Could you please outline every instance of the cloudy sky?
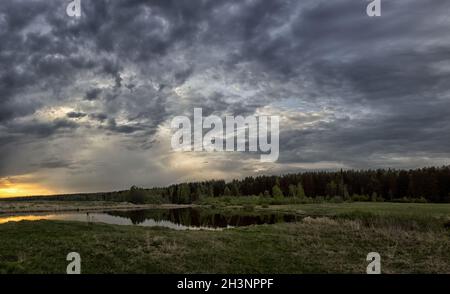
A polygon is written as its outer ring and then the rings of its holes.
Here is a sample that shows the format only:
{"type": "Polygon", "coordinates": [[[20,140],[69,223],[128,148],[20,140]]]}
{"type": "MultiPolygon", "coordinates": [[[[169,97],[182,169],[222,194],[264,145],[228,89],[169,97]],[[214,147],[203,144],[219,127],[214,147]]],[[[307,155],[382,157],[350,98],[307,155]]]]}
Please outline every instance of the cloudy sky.
{"type": "Polygon", "coordinates": [[[260,174],[273,174],[315,169],[372,168],[386,167],[405,168],[450,164],[450,0],[382,0],[382,17],[370,18],[365,13],[367,0],[311,0],[307,1],[237,0],[163,0],[157,1],[121,0],[81,0],[82,16],[77,19],[66,15],[67,0],[0,0],[0,196],[118,190],[135,185],[149,187],[193,180],[216,178],[228,179],[260,174]],[[176,115],[192,115],[194,107],[202,107],[204,114],[233,115],[269,114],[280,116],[280,157],[276,163],[261,163],[255,154],[243,153],[172,152],[170,122],[176,115]]]}

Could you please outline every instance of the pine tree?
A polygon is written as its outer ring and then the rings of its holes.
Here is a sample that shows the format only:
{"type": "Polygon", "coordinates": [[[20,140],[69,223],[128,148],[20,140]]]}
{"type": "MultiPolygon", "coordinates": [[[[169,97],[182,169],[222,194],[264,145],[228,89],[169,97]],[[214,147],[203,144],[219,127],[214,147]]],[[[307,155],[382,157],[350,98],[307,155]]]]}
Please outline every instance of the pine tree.
{"type": "Polygon", "coordinates": [[[284,198],[284,196],[279,186],[278,185],[274,185],[276,186],[273,186],[272,191],[272,196],[277,199],[284,198]]]}
{"type": "Polygon", "coordinates": [[[186,183],[182,183],[179,189],[179,202],[185,204],[190,203],[190,198],[191,194],[189,185],[186,183]]]}
{"type": "Polygon", "coordinates": [[[297,185],[297,197],[302,199],[305,198],[306,198],[305,192],[301,183],[300,181],[297,185]]]}
{"type": "Polygon", "coordinates": [[[371,196],[371,200],[372,202],[376,202],[377,200],[377,193],[375,192],[373,192],[371,196]]]}
{"type": "Polygon", "coordinates": [[[347,185],[344,185],[344,191],[343,198],[344,200],[348,200],[350,199],[350,195],[347,188],[347,185]]]}
{"type": "Polygon", "coordinates": [[[224,190],[224,196],[232,196],[231,190],[230,190],[228,186],[226,186],[224,190]]]}
{"type": "Polygon", "coordinates": [[[236,183],[237,182],[233,182],[231,186],[231,195],[234,196],[240,196],[239,188],[238,187],[236,183]]]}
{"type": "Polygon", "coordinates": [[[214,191],[212,185],[208,185],[207,192],[207,197],[214,197],[214,191]]]}
{"type": "Polygon", "coordinates": [[[289,185],[289,197],[297,197],[297,189],[294,185],[290,184],[292,185],[289,185]]]}
{"type": "Polygon", "coordinates": [[[337,190],[337,186],[334,180],[331,181],[331,182],[327,184],[326,188],[326,192],[327,196],[332,197],[336,195],[337,190]]]}

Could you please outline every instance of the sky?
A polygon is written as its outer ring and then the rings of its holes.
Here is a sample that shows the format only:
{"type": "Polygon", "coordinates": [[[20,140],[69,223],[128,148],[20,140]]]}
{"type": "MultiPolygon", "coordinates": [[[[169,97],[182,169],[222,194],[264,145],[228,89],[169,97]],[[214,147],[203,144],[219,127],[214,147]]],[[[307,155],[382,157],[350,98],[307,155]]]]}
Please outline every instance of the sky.
{"type": "Polygon", "coordinates": [[[81,18],[69,17],[66,13],[67,0],[0,0],[0,197],[122,190],[134,185],[149,187],[209,179],[230,179],[263,174],[277,174],[315,170],[386,168],[413,168],[450,164],[450,0],[382,0],[381,17],[367,17],[365,0],[308,0],[304,1],[234,0],[162,0],[158,1],[122,0],[81,0],[81,18]],[[175,152],[170,146],[172,118],[181,115],[192,116],[194,107],[202,107],[204,115],[276,115],[280,117],[280,154],[277,162],[262,163],[256,154],[245,152],[175,152]]]}

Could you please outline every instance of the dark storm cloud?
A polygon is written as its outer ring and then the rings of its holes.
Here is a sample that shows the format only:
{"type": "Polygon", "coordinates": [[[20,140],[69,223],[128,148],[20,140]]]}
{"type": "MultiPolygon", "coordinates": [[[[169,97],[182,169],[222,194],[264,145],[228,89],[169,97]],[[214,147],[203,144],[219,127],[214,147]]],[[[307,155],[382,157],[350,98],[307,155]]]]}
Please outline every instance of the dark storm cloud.
{"type": "Polygon", "coordinates": [[[142,130],[142,127],[137,125],[119,125],[117,124],[115,119],[114,118],[110,118],[108,121],[108,123],[106,129],[110,131],[115,132],[129,134],[142,130]]]}
{"type": "MultiPolygon", "coordinates": [[[[386,14],[398,16],[390,18],[385,17],[375,20],[356,15],[354,7],[330,1],[304,12],[292,29],[299,35],[299,43],[291,42],[288,50],[282,42],[277,44],[275,50],[293,58],[261,58],[262,63],[283,64],[282,68],[291,67],[299,69],[303,64],[314,79],[315,91],[322,90],[322,95],[334,96],[338,108],[357,106],[368,110],[369,114],[353,119],[338,119],[318,125],[315,129],[281,132],[281,162],[307,162],[330,161],[342,162],[354,167],[363,168],[375,166],[389,166],[396,163],[389,158],[399,156],[412,156],[419,154],[430,157],[437,156],[448,157],[450,124],[448,113],[450,102],[448,95],[450,89],[448,64],[446,70],[437,70],[435,66],[446,62],[450,58],[448,43],[450,36],[444,24],[440,22],[433,23],[432,15],[440,15],[439,11],[448,10],[449,2],[439,1],[432,4],[418,1],[407,1],[402,5],[394,1],[388,2],[383,8],[386,14]],[[374,156],[384,157],[384,162],[374,162],[374,156]],[[290,55],[290,50],[297,50],[303,54],[290,55]],[[438,40],[446,40],[446,45],[439,44],[438,40]],[[309,61],[298,60],[307,56],[309,61]],[[334,91],[328,92],[330,85],[334,91]]],[[[407,167],[414,167],[416,162],[402,163],[407,167]]]]}
{"type": "Polygon", "coordinates": [[[69,132],[77,128],[78,126],[75,122],[64,119],[56,119],[49,122],[41,122],[33,120],[29,122],[23,123],[13,123],[6,125],[9,129],[11,134],[29,135],[33,135],[40,138],[45,138],[55,134],[59,132],[69,132]]]}
{"type": "Polygon", "coordinates": [[[93,113],[88,116],[93,119],[101,122],[105,121],[108,117],[107,114],[101,113],[93,113]]]}
{"type": "Polygon", "coordinates": [[[74,163],[74,162],[64,159],[55,158],[52,158],[44,160],[38,164],[34,165],[40,168],[56,169],[59,168],[69,168],[73,167],[74,163]]]}
{"type": "Polygon", "coordinates": [[[99,96],[102,91],[101,89],[96,88],[91,90],[90,90],[86,93],[85,98],[87,100],[94,100],[98,99],[99,96]]]}
{"type": "Polygon", "coordinates": [[[87,115],[86,113],[78,112],[69,112],[68,114],[67,112],[67,117],[69,118],[73,118],[77,119],[78,118],[82,118],[86,116],[87,115]]]}
{"type": "MultiPolygon", "coordinates": [[[[57,0],[47,1],[3,0],[0,6],[0,172],[12,169],[15,156],[41,156],[34,168],[68,168],[77,162],[47,159],[64,158],[64,154],[52,155],[46,148],[38,155],[24,147],[28,144],[51,145],[68,133],[96,146],[104,144],[100,136],[105,135],[117,145],[123,144],[137,158],[143,152],[154,152],[153,159],[169,157],[170,149],[156,149],[158,132],[176,115],[192,115],[193,107],[202,107],[205,115],[249,115],[267,108],[275,115],[289,116],[281,126],[281,150],[278,171],[289,170],[288,164],[335,162],[351,167],[392,166],[402,156],[410,158],[410,162],[401,162],[402,166],[413,167],[424,162],[413,158],[429,158],[429,164],[450,156],[450,96],[450,38],[448,13],[450,4],[447,0],[402,0],[383,1],[381,18],[369,18],[365,13],[367,1],[340,0],[332,1],[269,1],[265,0],[191,1],[166,0],[156,1],[133,1],[82,0],[82,17],[76,20],[65,15],[66,1],[57,0]],[[20,142],[21,147],[15,150],[10,146],[20,142]]],[[[120,166],[123,171],[142,170],[147,167],[140,158],[131,163],[131,154],[120,154],[118,149],[110,154],[96,150],[86,160],[85,169],[97,174],[99,168],[94,162],[100,156],[104,162],[124,160],[120,166]]],[[[253,170],[243,161],[228,160],[225,171],[253,170]]],[[[92,179],[79,178],[73,182],[93,187],[92,179]]],[[[64,136],[64,143],[71,146],[71,136],[64,136]]],[[[177,181],[177,170],[174,176],[163,181],[177,181]]],[[[104,174],[104,184],[112,174],[104,174]]],[[[102,183],[100,189],[110,189],[102,183]]],[[[16,170],[29,170],[24,166],[16,170]]]]}
{"type": "Polygon", "coordinates": [[[44,34],[28,31],[33,29],[40,16],[52,18],[54,4],[49,1],[3,1],[0,6],[0,12],[3,17],[0,33],[1,42],[0,47],[0,97],[0,122],[31,114],[41,106],[49,102],[43,100],[47,97],[36,97],[30,101],[20,96],[27,94],[27,91],[34,91],[42,89],[55,90],[69,83],[73,74],[80,70],[93,67],[93,62],[77,55],[77,47],[63,39],[56,38],[50,34],[44,34]]]}

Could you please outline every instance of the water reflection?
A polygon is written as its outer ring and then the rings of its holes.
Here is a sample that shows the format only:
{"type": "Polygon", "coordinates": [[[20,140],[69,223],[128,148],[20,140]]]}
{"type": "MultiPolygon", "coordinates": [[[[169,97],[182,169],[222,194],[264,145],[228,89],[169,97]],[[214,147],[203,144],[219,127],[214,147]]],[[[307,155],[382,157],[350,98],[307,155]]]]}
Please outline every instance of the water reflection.
{"type": "Polygon", "coordinates": [[[0,224],[13,221],[18,221],[27,220],[31,221],[38,220],[58,220],[77,221],[91,223],[99,222],[103,223],[119,225],[133,225],[153,227],[165,227],[178,230],[197,230],[201,229],[208,230],[214,230],[233,227],[253,225],[272,224],[282,222],[293,222],[298,220],[298,216],[289,214],[276,213],[254,212],[235,211],[223,212],[212,211],[207,209],[191,208],[183,208],[179,209],[159,209],[131,210],[113,211],[89,213],[66,213],[46,215],[27,215],[0,217],[0,224]]]}
{"type": "Polygon", "coordinates": [[[232,211],[234,212],[213,212],[207,209],[189,208],[184,208],[182,209],[169,209],[161,210],[155,209],[149,210],[117,211],[107,212],[107,214],[130,219],[133,224],[139,225],[150,219],[157,221],[167,220],[173,223],[196,227],[206,227],[223,228],[230,227],[266,224],[272,224],[280,222],[291,222],[296,220],[296,216],[294,215],[278,213],[259,213],[255,212],[249,213],[232,211]]]}

